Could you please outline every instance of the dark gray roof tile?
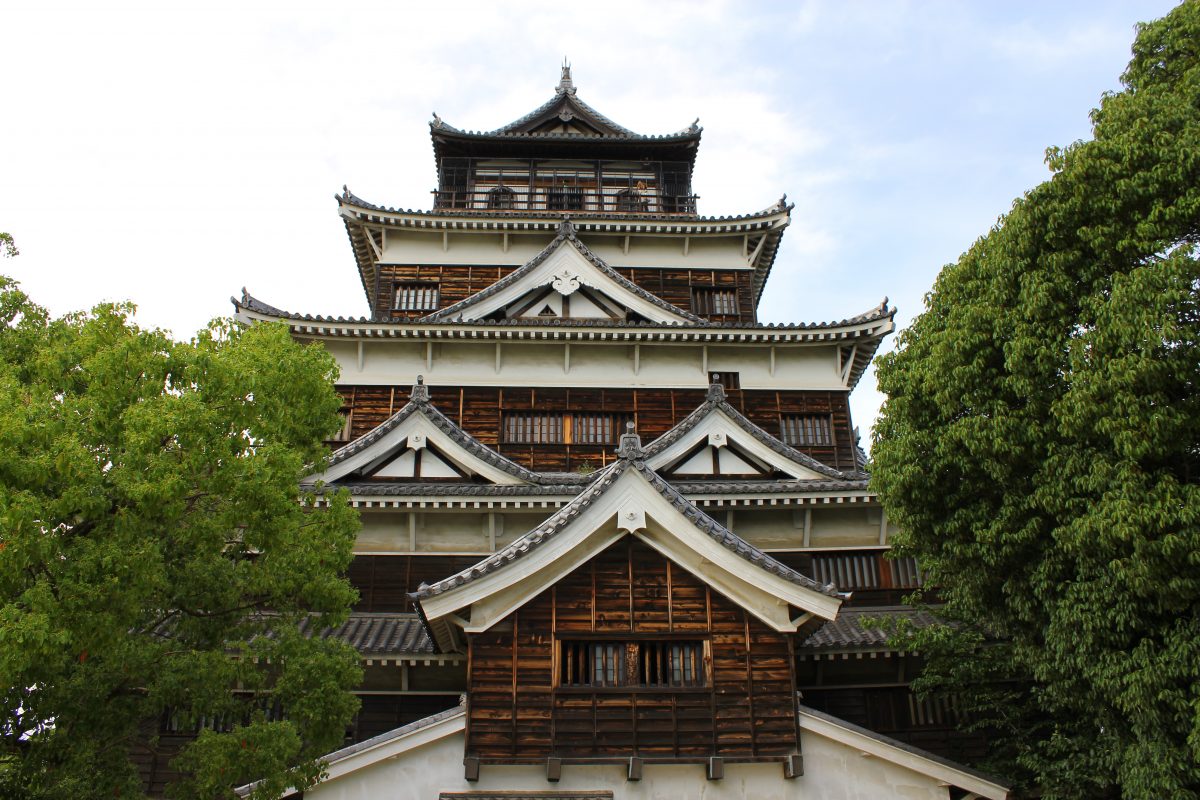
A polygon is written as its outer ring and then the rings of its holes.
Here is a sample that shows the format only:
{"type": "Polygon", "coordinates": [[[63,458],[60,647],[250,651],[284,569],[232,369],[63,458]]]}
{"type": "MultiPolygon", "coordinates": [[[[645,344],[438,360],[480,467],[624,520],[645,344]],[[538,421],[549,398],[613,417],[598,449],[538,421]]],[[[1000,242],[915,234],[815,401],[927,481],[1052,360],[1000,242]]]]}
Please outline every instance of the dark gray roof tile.
{"type": "Polygon", "coordinates": [[[838,613],[836,619],[827,622],[813,633],[800,647],[800,652],[811,652],[889,650],[888,641],[890,634],[885,628],[864,626],[864,621],[871,620],[877,621],[907,619],[918,628],[923,628],[938,622],[937,618],[927,610],[901,606],[872,608],[845,608],[838,613]]]}

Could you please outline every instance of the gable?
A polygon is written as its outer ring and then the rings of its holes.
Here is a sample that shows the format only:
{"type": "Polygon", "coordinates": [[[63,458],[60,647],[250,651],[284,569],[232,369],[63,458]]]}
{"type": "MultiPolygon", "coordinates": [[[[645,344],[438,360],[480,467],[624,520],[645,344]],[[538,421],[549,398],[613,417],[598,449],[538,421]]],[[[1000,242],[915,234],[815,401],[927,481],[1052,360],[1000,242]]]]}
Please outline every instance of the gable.
{"type": "Polygon", "coordinates": [[[505,470],[507,460],[495,453],[491,459],[484,459],[463,444],[465,433],[455,437],[449,434],[431,418],[431,413],[418,404],[403,409],[374,431],[363,438],[374,437],[368,443],[343,456],[354,444],[332,455],[326,471],[309,476],[304,483],[320,481],[331,484],[349,481],[465,481],[517,486],[528,482],[520,477],[521,468],[514,464],[505,470]]]}
{"type": "Polygon", "coordinates": [[[651,472],[623,460],[606,470],[589,489],[536,529],[470,569],[415,594],[440,646],[455,641],[451,623],[472,634],[485,631],[624,536],[636,537],[658,553],[732,601],[777,632],[794,632],[811,618],[833,619],[841,602],[837,595],[753,548],[704,514],[651,472]]]}
{"type": "Polygon", "coordinates": [[[649,445],[647,462],[652,468],[665,476],[694,479],[718,478],[767,479],[783,477],[798,480],[828,479],[832,470],[795,451],[743,418],[739,420],[732,417],[722,401],[705,410],[702,406],[701,414],[684,420],[677,428],[649,445]]]}
{"type": "Polygon", "coordinates": [[[700,318],[653,295],[620,275],[579,241],[569,220],[564,220],[555,239],[535,257],[491,286],[455,304],[422,318],[426,322],[525,319],[574,319],[616,321],[640,320],[663,324],[693,324],[701,322],[700,318]]]}

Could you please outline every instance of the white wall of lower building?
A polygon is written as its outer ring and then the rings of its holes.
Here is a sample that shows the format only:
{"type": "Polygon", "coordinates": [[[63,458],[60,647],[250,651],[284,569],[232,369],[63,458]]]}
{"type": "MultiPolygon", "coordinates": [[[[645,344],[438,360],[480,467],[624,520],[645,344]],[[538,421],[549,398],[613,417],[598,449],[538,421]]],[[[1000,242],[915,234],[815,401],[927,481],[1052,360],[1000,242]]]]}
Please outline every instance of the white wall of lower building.
{"type": "Polygon", "coordinates": [[[938,780],[872,756],[868,756],[833,740],[806,733],[804,739],[804,776],[786,780],[781,763],[725,764],[725,778],[709,782],[702,765],[645,765],[642,780],[630,783],[622,766],[563,766],[559,783],[546,782],[544,766],[482,766],[479,781],[472,783],[464,779],[463,755],[464,733],[458,732],[390,758],[377,761],[304,792],[306,800],[437,800],[440,792],[613,790],[614,800],[680,800],[687,798],[718,800],[948,800],[948,788],[938,780]]]}

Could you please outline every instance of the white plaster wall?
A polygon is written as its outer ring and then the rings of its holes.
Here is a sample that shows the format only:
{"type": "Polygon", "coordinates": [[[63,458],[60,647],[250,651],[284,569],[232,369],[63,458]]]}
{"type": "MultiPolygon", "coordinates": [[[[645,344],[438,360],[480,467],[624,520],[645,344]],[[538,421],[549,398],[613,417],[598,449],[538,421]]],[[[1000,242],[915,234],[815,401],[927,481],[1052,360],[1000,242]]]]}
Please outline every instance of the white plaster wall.
{"type": "Polygon", "coordinates": [[[812,523],[810,543],[811,547],[843,547],[879,545],[880,515],[878,508],[857,508],[814,508],[812,514],[812,523]]]}
{"type": "Polygon", "coordinates": [[[725,779],[708,782],[702,765],[644,765],[642,781],[627,782],[624,767],[564,766],[559,783],[546,782],[544,766],[482,766],[480,780],[474,783],[463,780],[463,733],[458,733],[330,781],[304,793],[314,800],[436,800],[441,791],[574,791],[612,789],[615,800],[679,800],[697,798],[712,800],[946,800],[949,791],[933,779],[876,758],[866,757],[836,742],[806,733],[803,740],[805,774],[795,779],[784,779],[782,764],[725,764],[725,779]]]}
{"type": "MultiPolygon", "coordinates": [[[[450,232],[444,241],[442,232],[400,231],[389,229],[381,262],[387,264],[474,265],[523,265],[533,258],[553,240],[555,233],[521,234],[509,233],[506,253],[501,232],[450,232]]],[[[684,236],[680,234],[631,235],[628,254],[624,251],[625,235],[606,235],[584,234],[579,240],[612,267],[660,267],[702,269],[749,268],[748,259],[743,254],[743,235],[717,236],[692,236],[688,243],[688,254],[683,254],[684,236]]]]}
{"type": "Polygon", "coordinates": [[[425,342],[364,340],[360,365],[358,341],[321,340],[339,363],[342,383],[369,385],[408,385],[422,374],[430,385],[499,386],[528,385],[596,387],[707,387],[710,372],[739,372],[742,389],[799,389],[840,391],[845,389],[836,370],[836,349],[829,345],[781,345],[775,347],[775,371],[771,374],[769,346],[758,344],[709,346],[707,370],[701,343],[641,344],[636,365],[633,344],[571,343],[568,360],[565,344],[511,341],[500,343],[500,366],[497,370],[496,343],[440,342],[433,344],[431,364],[425,342]]]}
{"type": "MultiPolygon", "coordinates": [[[[387,553],[432,552],[475,554],[483,555],[489,552],[488,510],[444,511],[434,509],[416,512],[416,551],[410,547],[409,512],[364,509],[361,514],[362,526],[355,548],[358,553],[387,553]]],[[[876,507],[813,508],[810,549],[879,546],[880,509],[876,507]]],[[[803,510],[736,510],[733,515],[732,530],[752,545],[766,550],[803,548],[803,510]]],[[[501,547],[537,526],[557,509],[548,508],[543,511],[495,512],[495,543],[501,547]]],[[[709,513],[724,525],[730,520],[724,511],[708,509],[709,513]]],[[[889,537],[898,529],[888,522],[889,537]]]]}

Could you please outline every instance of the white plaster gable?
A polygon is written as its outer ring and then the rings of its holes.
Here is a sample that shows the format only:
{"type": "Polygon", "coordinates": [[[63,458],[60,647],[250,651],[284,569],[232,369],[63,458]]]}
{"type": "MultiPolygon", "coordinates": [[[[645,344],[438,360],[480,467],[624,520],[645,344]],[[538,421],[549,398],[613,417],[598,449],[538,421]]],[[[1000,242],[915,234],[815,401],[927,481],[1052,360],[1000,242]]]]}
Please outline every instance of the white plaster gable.
{"type": "Polygon", "coordinates": [[[753,550],[755,560],[731,549],[697,524],[699,516],[712,525],[717,525],[680,497],[680,504],[668,499],[638,468],[629,467],[587,503],[573,502],[555,516],[569,521],[535,541],[539,528],[510,545],[511,553],[500,553],[447,581],[441,591],[430,590],[419,602],[436,635],[445,619],[459,618],[467,632],[483,632],[624,536],[633,534],[777,631],[793,632],[811,615],[833,620],[842,601],[811,586],[800,584],[766,568],[768,557],[753,550]],[[795,619],[790,615],[792,606],[805,612],[795,619]]]}
{"type": "Polygon", "coordinates": [[[563,236],[556,241],[552,250],[538,263],[511,283],[474,302],[467,300],[455,317],[465,321],[483,320],[504,308],[506,317],[539,318],[547,307],[559,317],[563,314],[563,298],[569,298],[571,318],[609,318],[611,311],[622,318],[633,312],[652,322],[683,324],[694,322],[692,318],[670,310],[665,304],[656,303],[623,285],[601,269],[579,249],[573,238],[563,236]],[[592,292],[579,292],[584,287],[592,292]]]}
{"type": "Polygon", "coordinates": [[[670,445],[652,454],[646,461],[656,471],[691,477],[748,474],[777,471],[797,480],[825,480],[829,477],[763,443],[748,432],[719,407],[714,407],[712,411],[670,445]],[[714,472],[713,457],[711,448],[716,450],[721,473],[714,472]],[[693,453],[697,445],[708,445],[693,453]]]}
{"type": "Polygon", "coordinates": [[[418,408],[405,419],[367,446],[347,458],[337,461],[323,472],[307,477],[303,483],[323,482],[333,483],[360,471],[380,477],[421,479],[460,477],[460,473],[481,478],[495,484],[519,485],[526,482],[476,456],[444,432],[426,416],[423,409],[418,408]],[[421,461],[421,478],[414,478],[414,466],[419,450],[421,461]]]}

